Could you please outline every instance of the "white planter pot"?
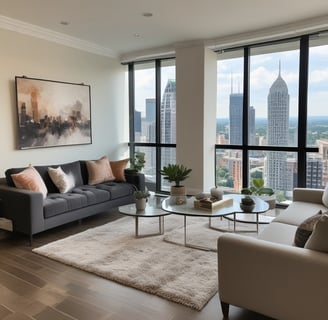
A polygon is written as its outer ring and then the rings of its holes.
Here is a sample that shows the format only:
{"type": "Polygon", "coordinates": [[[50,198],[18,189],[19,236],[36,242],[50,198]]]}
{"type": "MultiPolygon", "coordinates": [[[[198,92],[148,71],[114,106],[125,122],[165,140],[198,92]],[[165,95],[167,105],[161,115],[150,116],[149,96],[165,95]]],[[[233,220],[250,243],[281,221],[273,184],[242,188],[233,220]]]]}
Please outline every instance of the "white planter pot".
{"type": "Polygon", "coordinates": [[[140,210],[144,210],[146,207],[147,199],[145,198],[141,198],[143,199],[136,199],[135,201],[136,209],[140,211],[140,210]]]}

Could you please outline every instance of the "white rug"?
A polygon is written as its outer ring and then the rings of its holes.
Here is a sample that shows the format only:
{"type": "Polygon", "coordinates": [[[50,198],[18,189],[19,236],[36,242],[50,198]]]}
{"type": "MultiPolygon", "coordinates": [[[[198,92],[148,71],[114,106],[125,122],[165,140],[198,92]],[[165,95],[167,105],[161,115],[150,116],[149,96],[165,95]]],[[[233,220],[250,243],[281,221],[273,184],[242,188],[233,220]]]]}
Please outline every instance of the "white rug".
{"type": "MultiPolygon", "coordinates": [[[[171,215],[165,217],[165,235],[138,239],[134,237],[134,218],[126,217],[115,221],[48,244],[32,250],[36,253],[109,279],[193,308],[200,311],[217,291],[218,282],[217,275],[217,253],[197,250],[163,241],[163,236],[174,242],[183,243],[183,217],[171,215]]],[[[188,222],[188,239],[201,242],[199,244],[215,248],[217,239],[220,233],[207,228],[208,219],[202,218],[190,218],[188,222]]],[[[158,231],[158,218],[144,218],[140,220],[139,232],[144,233],[158,231]]]]}

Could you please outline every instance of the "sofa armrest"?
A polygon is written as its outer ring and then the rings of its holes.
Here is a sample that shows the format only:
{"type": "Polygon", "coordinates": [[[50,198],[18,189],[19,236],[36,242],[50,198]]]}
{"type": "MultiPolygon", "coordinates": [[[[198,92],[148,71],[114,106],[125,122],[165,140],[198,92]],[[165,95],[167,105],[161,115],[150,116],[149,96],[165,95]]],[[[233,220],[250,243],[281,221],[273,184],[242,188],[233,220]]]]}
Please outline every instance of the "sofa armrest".
{"type": "Polygon", "coordinates": [[[301,188],[294,188],[293,191],[293,201],[297,201],[310,202],[322,204],[322,198],[324,190],[322,189],[301,188]]]}
{"type": "Polygon", "coordinates": [[[224,234],[218,240],[218,259],[219,295],[222,303],[235,305],[267,315],[276,319],[325,319],[328,310],[326,299],[328,284],[327,272],[328,268],[328,254],[275,243],[235,234],[224,234]]]}
{"type": "Polygon", "coordinates": [[[19,189],[17,188],[4,185],[0,185],[0,197],[2,201],[2,215],[6,218],[12,220],[13,226],[14,231],[20,232],[31,236],[34,234],[44,230],[43,201],[43,197],[41,193],[23,189],[19,189]]]}
{"type": "Polygon", "coordinates": [[[143,173],[130,173],[127,171],[125,171],[125,176],[126,182],[133,184],[136,188],[136,190],[140,190],[144,191],[145,189],[145,177],[143,173]]]}

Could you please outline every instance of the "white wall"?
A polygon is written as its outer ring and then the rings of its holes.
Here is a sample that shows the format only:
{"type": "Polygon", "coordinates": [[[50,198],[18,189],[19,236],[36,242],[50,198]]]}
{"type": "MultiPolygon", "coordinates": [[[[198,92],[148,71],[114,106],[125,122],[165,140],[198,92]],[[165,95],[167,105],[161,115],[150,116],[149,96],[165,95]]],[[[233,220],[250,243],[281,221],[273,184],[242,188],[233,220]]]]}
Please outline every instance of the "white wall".
{"type": "Polygon", "coordinates": [[[112,159],[117,159],[127,156],[128,122],[127,95],[125,81],[125,74],[126,68],[120,64],[119,60],[92,54],[14,32],[4,30],[0,30],[0,130],[0,177],[4,176],[4,172],[7,168],[29,165],[62,163],[82,159],[95,159],[105,154],[112,159]],[[17,120],[15,90],[14,78],[23,75],[29,77],[87,84],[91,86],[91,95],[92,145],[68,146],[22,150],[17,150],[17,120]]]}

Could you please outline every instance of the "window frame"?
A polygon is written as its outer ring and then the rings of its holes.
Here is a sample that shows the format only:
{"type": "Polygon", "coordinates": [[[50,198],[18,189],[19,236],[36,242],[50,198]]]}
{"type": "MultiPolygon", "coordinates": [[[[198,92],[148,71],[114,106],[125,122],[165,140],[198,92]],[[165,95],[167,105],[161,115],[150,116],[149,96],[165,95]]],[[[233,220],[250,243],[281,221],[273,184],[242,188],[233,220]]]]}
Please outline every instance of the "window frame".
{"type": "Polygon", "coordinates": [[[176,60],[176,57],[166,57],[166,58],[146,60],[145,61],[129,62],[128,65],[128,79],[129,101],[129,145],[130,156],[134,154],[137,147],[146,147],[155,148],[156,156],[156,170],[155,185],[152,183],[146,183],[148,189],[156,192],[167,193],[167,191],[162,190],[162,181],[160,173],[160,168],[162,168],[162,162],[161,160],[162,152],[161,152],[163,148],[176,148],[176,144],[161,143],[161,121],[160,117],[161,99],[161,73],[162,61],[171,60],[176,60]],[[155,137],[155,142],[136,142],[135,139],[134,117],[135,113],[135,75],[134,73],[135,69],[135,65],[144,63],[155,62],[155,103],[156,113],[155,120],[156,118],[155,129],[156,132],[155,137]]]}
{"type": "MultiPolygon", "coordinates": [[[[319,152],[319,147],[307,147],[306,139],[307,137],[307,116],[308,94],[308,88],[309,48],[309,40],[312,35],[309,34],[296,37],[267,42],[230,49],[224,51],[244,49],[243,84],[243,131],[242,145],[220,144],[215,144],[215,151],[222,149],[237,149],[242,151],[242,183],[243,187],[249,187],[249,151],[269,151],[292,152],[297,153],[297,161],[298,165],[297,176],[297,187],[306,187],[306,172],[307,154],[319,152]],[[294,41],[298,40],[300,44],[299,51],[299,77],[298,100],[298,133],[297,146],[257,146],[249,145],[248,136],[248,120],[250,85],[250,49],[260,46],[267,46],[284,42],[294,41]]],[[[215,164],[216,162],[216,151],[215,153],[215,164]]],[[[215,173],[215,179],[217,178],[215,173]]]]}

